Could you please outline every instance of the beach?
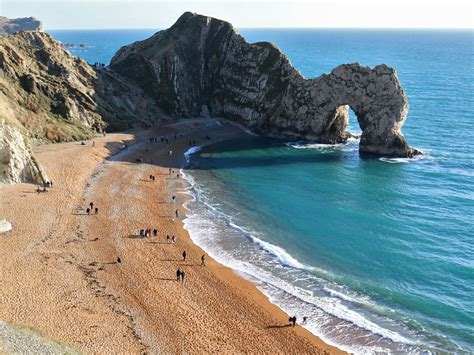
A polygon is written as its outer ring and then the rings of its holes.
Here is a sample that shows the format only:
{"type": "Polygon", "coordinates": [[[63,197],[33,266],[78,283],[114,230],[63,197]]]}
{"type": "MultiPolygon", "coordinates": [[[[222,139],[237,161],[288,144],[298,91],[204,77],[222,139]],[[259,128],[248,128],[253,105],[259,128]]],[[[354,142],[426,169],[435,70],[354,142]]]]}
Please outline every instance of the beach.
{"type": "MultiPolygon", "coordinates": [[[[212,259],[193,243],[183,225],[186,182],[178,175],[185,160],[184,153],[193,145],[207,144],[246,134],[237,127],[221,121],[203,119],[186,121],[163,127],[107,135],[90,141],[43,145],[34,151],[54,186],[45,193],[37,193],[35,184],[0,185],[2,217],[10,221],[14,229],[0,235],[0,320],[12,327],[23,327],[60,346],[66,346],[84,353],[110,352],[193,353],[223,352],[282,353],[342,353],[339,349],[326,344],[301,326],[288,326],[288,315],[270,302],[254,285],[212,259]],[[157,229],[158,236],[140,238],[139,231],[146,228],[157,229]],[[185,281],[176,281],[177,268],[185,272],[185,281]],[[88,214],[86,209],[91,201],[99,212],[88,214]],[[161,142],[160,136],[167,136],[169,144],[161,142]],[[166,235],[176,237],[176,243],[167,240],[166,235]],[[201,266],[201,255],[205,255],[205,266],[201,266]],[[183,250],[187,255],[183,261],[183,250]]],[[[6,352],[18,351],[11,342],[6,345],[5,333],[0,333],[0,349],[6,352]]]]}

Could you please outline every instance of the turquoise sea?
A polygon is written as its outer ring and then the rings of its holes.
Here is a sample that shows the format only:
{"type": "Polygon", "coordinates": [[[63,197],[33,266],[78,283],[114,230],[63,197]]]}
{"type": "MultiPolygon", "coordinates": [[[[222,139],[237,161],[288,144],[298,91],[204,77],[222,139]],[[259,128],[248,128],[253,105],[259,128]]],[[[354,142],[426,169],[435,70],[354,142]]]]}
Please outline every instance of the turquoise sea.
{"type": "MultiPolygon", "coordinates": [[[[385,63],[396,68],[410,101],[410,110],[403,131],[409,143],[425,153],[419,159],[363,159],[359,157],[356,139],[343,145],[329,146],[311,142],[283,142],[257,137],[221,143],[191,150],[189,166],[184,172],[191,185],[187,192],[194,197],[187,204],[189,215],[185,222],[193,239],[219,261],[254,281],[270,300],[292,315],[308,316],[307,328],[327,341],[354,352],[441,352],[474,353],[474,185],[474,36],[472,31],[398,30],[334,30],[244,29],[239,32],[250,42],[269,41],[276,43],[286,54],[297,69],[307,77],[317,76],[342,63],[358,62],[370,66],[385,63]]],[[[97,61],[107,63],[119,46],[150,36],[155,30],[115,30],[111,31],[50,31],[54,37],[66,43],[86,43],[86,48],[70,50],[92,63],[97,61]]],[[[350,131],[360,132],[356,118],[351,116],[350,131]]]]}

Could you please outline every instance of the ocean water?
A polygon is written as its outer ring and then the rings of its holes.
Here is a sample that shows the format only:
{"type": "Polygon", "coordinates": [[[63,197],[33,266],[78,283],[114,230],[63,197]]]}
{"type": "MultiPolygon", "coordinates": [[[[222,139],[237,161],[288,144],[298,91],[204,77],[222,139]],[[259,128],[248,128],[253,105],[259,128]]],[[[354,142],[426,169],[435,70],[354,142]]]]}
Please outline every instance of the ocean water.
{"type": "MultiPolygon", "coordinates": [[[[385,63],[396,68],[410,101],[410,109],[403,131],[410,144],[425,153],[416,159],[363,159],[359,157],[356,139],[343,145],[331,146],[310,142],[284,142],[254,137],[192,149],[189,153],[189,164],[183,171],[190,184],[186,192],[193,197],[187,204],[189,211],[185,224],[194,240],[219,261],[255,282],[270,300],[289,313],[308,317],[307,328],[327,341],[354,352],[439,352],[472,353],[474,349],[474,154],[472,134],[474,126],[474,37],[471,31],[305,30],[246,29],[239,31],[249,42],[268,41],[276,43],[286,54],[297,69],[307,77],[317,76],[342,63],[358,62],[370,66],[385,63]]],[[[91,62],[107,62],[121,45],[150,36],[154,30],[125,31],[51,31],[54,37],[65,42],[86,43],[86,48],[71,51],[91,62]]],[[[360,132],[356,117],[351,115],[350,131],[360,132]]]]}

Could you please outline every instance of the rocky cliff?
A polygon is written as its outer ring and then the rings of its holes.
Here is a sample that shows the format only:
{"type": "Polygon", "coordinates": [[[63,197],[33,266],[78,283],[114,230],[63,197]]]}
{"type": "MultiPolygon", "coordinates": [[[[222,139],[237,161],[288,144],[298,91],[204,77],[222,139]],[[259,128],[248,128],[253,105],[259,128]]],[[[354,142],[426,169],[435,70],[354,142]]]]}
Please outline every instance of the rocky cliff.
{"type": "MultiPolygon", "coordinates": [[[[111,129],[126,129],[137,123],[154,124],[166,118],[152,100],[147,97],[140,88],[114,72],[105,68],[95,69],[82,60],[69,54],[59,43],[46,33],[31,31],[21,31],[12,35],[0,36],[0,125],[12,127],[26,138],[23,142],[47,140],[56,142],[85,139],[100,133],[107,127],[111,129]]],[[[37,165],[33,158],[28,143],[18,146],[26,149],[22,154],[13,147],[9,150],[4,148],[9,144],[19,140],[4,140],[4,146],[0,156],[2,165],[3,181],[14,182],[30,180],[40,182],[42,174],[36,173],[34,169],[22,168],[37,165]],[[24,163],[13,162],[14,156],[7,151],[16,151],[15,155],[22,157],[24,163]],[[11,173],[5,174],[7,166],[11,173]]]]}
{"type": "Polygon", "coordinates": [[[0,16],[0,35],[12,34],[19,31],[23,31],[27,30],[34,31],[43,31],[43,26],[40,21],[33,17],[22,18],[10,19],[6,17],[0,16]]]}
{"type": "Polygon", "coordinates": [[[26,181],[32,181],[42,183],[48,180],[46,175],[36,160],[31,150],[27,140],[18,129],[5,124],[4,120],[0,120],[0,183],[16,183],[26,181]]]}
{"type": "Polygon", "coordinates": [[[121,48],[113,58],[110,67],[142,88],[146,94],[154,98],[158,106],[168,114],[176,118],[202,116],[225,117],[236,121],[263,135],[295,139],[315,140],[328,143],[342,142],[350,135],[346,130],[348,123],[348,107],[353,108],[363,132],[360,142],[360,152],[406,157],[419,153],[408,145],[401,131],[408,112],[408,101],[395,70],[385,65],[379,65],[372,69],[356,64],[341,65],[328,74],[315,79],[305,79],[290,63],[277,47],[265,42],[248,44],[229,23],[217,19],[185,12],[171,28],[157,33],[148,39],[121,48]]]}

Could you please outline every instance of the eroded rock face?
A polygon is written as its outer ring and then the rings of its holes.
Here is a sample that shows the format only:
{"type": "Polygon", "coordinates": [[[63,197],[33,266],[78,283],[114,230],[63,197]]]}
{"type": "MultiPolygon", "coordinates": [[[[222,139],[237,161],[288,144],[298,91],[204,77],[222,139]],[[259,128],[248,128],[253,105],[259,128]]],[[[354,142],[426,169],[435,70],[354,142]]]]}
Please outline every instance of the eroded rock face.
{"type": "MultiPolygon", "coordinates": [[[[166,115],[160,115],[160,110],[151,99],[146,96],[140,88],[118,74],[104,68],[95,69],[79,58],[73,56],[48,34],[34,31],[24,31],[6,36],[0,36],[0,119],[4,119],[4,124],[18,130],[27,140],[60,142],[86,139],[96,135],[106,129],[127,129],[135,125],[152,125],[166,120],[166,115]]],[[[33,159],[31,164],[24,164],[24,170],[19,163],[6,163],[6,166],[19,166],[15,169],[3,170],[0,179],[5,182],[26,181],[28,177],[37,182],[41,182],[41,176],[35,172],[33,159]]],[[[10,147],[4,151],[13,151],[21,156],[21,161],[28,161],[31,150],[26,142],[16,147],[10,147]]],[[[17,144],[19,140],[8,139],[3,144],[17,144]]],[[[10,157],[8,162],[14,162],[10,157]]]]}
{"type": "Polygon", "coordinates": [[[43,31],[43,26],[40,21],[33,17],[10,19],[6,17],[0,16],[0,35],[12,34],[21,31],[27,31],[25,30],[34,31],[43,31]]]}
{"type": "Polygon", "coordinates": [[[148,39],[121,48],[111,61],[111,68],[134,82],[153,98],[161,109],[174,118],[204,116],[225,117],[236,121],[263,135],[296,139],[316,140],[327,143],[343,142],[350,135],[346,130],[348,123],[347,104],[355,111],[363,133],[360,142],[360,152],[406,157],[419,153],[409,146],[400,130],[408,113],[408,100],[400,83],[395,70],[385,65],[379,65],[372,69],[357,64],[341,65],[328,74],[314,79],[306,79],[295,69],[277,47],[265,42],[248,44],[229,23],[217,19],[185,12],[171,28],[157,33],[148,39]]]}
{"type": "Polygon", "coordinates": [[[42,185],[48,178],[38,163],[25,139],[19,130],[13,127],[6,125],[4,120],[0,120],[0,183],[34,182],[42,185]]]}

